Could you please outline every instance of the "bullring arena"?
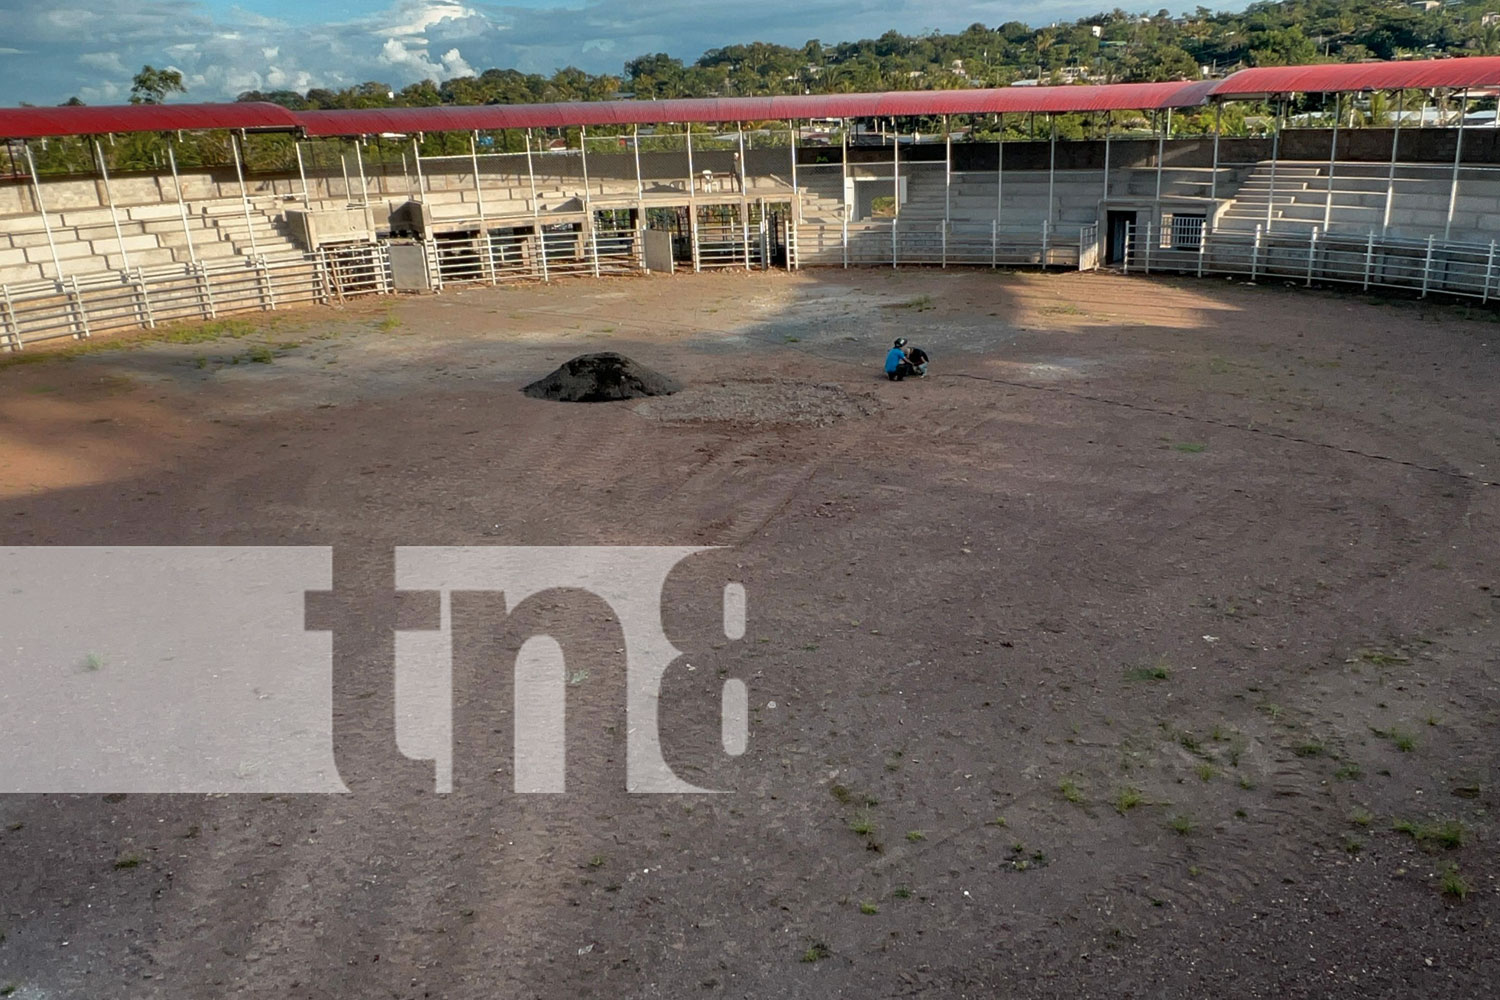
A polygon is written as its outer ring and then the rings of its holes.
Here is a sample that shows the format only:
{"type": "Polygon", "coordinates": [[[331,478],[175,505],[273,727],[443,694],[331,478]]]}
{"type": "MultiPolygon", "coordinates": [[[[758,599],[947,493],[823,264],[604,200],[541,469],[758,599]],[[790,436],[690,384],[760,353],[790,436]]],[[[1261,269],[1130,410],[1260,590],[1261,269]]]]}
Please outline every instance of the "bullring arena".
{"type": "Polygon", "coordinates": [[[16,997],[941,996],[1484,996],[1500,974],[1493,822],[1497,738],[1495,295],[1500,155],[1493,128],[1282,128],[1260,138],[1172,134],[1168,113],[1237,99],[1441,88],[1478,93],[1500,84],[1500,59],[1259,69],[1194,83],[627,104],[296,112],[265,105],[5,110],[0,117],[18,171],[3,188],[0,518],[5,546],[333,546],[338,626],[393,618],[393,546],[703,545],[662,604],[684,658],[663,683],[661,731],[671,767],[723,796],[627,794],[618,629],[597,606],[560,596],[537,620],[569,644],[567,794],[511,791],[510,634],[487,634],[453,653],[461,690],[495,694],[459,704],[453,792],[439,795],[390,746],[390,630],[333,653],[369,673],[335,700],[348,795],[13,795],[0,799],[0,986],[16,997]],[[565,406],[517,391],[574,354],[619,350],[685,386],[652,400],[565,406]],[[108,173],[102,134],[228,129],[229,167],[108,173]],[[1038,139],[983,143],[913,126],[960,113],[1034,117],[1038,139]],[[736,758],[720,750],[719,683],[728,676],[749,689],[749,749],[736,758]],[[48,178],[25,169],[44,137],[96,150],[94,175],[48,178]],[[879,359],[898,335],[933,354],[928,379],[886,382],[879,359]],[[743,639],[725,640],[714,587],[743,581],[750,611],[743,639]],[[297,167],[262,171],[246,153],[268,131],[293,141],[297,167]],[[1057,139],[1048,115],[1090,113],[1095,138],[1057,139]],[[1155,135],[1113,135],[1112,115],[1147,111],[1155,135]],[[463,148],[426,155],[439,133],[463,148]]]}

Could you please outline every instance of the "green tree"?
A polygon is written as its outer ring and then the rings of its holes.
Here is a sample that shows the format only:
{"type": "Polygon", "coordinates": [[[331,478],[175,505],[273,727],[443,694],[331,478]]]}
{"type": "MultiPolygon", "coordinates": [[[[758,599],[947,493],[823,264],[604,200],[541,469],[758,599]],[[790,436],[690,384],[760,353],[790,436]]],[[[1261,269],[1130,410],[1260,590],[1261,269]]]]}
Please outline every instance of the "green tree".
{"type": "Polygon", "coordinates": [[[133,77],[130,99],[130,104],[163,104],[170,93],[187,93],[180,72],[171,68],[159,70],[148,64],[133,77]]]}

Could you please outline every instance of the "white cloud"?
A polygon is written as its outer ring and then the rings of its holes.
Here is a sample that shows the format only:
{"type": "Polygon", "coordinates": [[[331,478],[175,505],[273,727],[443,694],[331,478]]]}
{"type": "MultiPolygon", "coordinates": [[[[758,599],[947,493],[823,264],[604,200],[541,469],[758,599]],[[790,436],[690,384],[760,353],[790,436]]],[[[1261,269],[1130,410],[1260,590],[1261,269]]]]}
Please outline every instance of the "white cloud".
{"type": "MultiPolygon", "coordinates": [[[[1,100],[56,104],[74,93],[93,104],[124,99],[133,73],[142,65],[170,62],[183,72],[191,100],[229,100],[244,90],[338,88],[374,79],[396,89],[425,78],[441,80],[498,67],[545,73],[570,64],[591,72],[619,73],[625,60],[660,50],[690,61],[709,48],[757,40],[799,45],[811,37],[829,42],[877,36],[889,29],[913,33],[935,26],[957,31],[977,21],[993,25],[1015,18],[1040,23],[1094,12],[1102,6],[1094,0],[950,0],[940,7],[927,0],[765,0],[749,5],[708,5],[699,0],[560,0],[551,8],[500,6],[481,0],[396,0],[391,6],[339,23],[296,23],[239,9],[212,10],[197,0],[56,0],[64,6],[1,0],[8,85],[1,100]],[[110,52],[89,51],[107,38],[110,52]]],[[[1160,2],[1132,4],[1131,9],[1155,9],[1160,2]]]]}

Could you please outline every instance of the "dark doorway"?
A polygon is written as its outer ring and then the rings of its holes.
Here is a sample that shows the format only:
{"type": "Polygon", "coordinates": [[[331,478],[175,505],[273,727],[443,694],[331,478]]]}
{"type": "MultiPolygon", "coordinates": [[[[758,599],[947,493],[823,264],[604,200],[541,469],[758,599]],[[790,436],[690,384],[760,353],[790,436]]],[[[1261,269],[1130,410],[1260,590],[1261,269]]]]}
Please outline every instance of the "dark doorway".
{"type": "Polygon", "coordinates": [[[1106,265],[1113,265],[1121,263],[1125,260],[1130,229],[1136,219],[1136,211],[1107,211],[1107,220],[1106,265]]]}

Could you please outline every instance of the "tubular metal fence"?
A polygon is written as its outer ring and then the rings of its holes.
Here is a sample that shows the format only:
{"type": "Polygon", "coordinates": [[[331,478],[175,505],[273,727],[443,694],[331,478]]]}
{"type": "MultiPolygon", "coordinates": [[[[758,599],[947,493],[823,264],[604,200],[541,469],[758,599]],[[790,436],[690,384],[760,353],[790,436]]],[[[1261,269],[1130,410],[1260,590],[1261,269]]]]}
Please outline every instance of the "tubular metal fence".
{"type": "Polygon", "coordinates": [[[1002,224],[994,221],[970,223],[896,219],[888,221],[805,224],[796,228],[797,261],[799,266],[917,266],[1048,267],[1092,269],[1098,266],[1098,230],[1095,224],[1061,227],[1043,221],[1029,224],[1002,224]]]}
{"type": "Polygon", "coordinates": [[[1415,292],[1421,296],[1440,294],[1478,299],[1483,303],[1500,294],[1500,262],[1495,239],[1485,243],[1445,242],[1433,236],[1418,240],[1383,237],[1374,232],[1266,232],[1258,225],[1253,232],[1206,230],[1183,241],[1180,234],[1148,223],[1142,227],[1131,224],[1127,229],[1122,271],[1228,275],[1251,280],[1278,280],[1309,285],[1325,283],[1415,292]]]}

